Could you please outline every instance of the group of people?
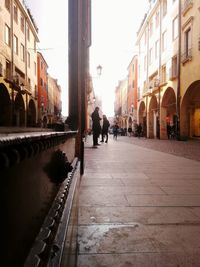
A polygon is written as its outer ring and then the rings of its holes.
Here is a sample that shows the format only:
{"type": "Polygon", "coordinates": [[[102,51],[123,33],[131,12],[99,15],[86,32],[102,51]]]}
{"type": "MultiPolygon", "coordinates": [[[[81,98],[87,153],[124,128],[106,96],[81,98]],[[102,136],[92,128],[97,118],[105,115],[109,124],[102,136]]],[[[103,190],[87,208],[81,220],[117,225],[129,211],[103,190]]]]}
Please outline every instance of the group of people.
{"type": "Polygon", "coordinates": [[[98,143],[98,139],[100,136],[101,134],[101,141],[99,142],[104,142],[104,137],[105,139],[105,143],[109,142],[108,141],[108,131],[110,124],[106,116],[107,115],[103,115],[103,123],[101,128],[101,123],[100,123],[102,119],[99,115],[99,107],[96,107],[94,111],[91,116],[92,118],[92,122],[93,140],[93,147],[95,148],[99,145],[101,145],[98,143]]]}
{"type": "Polygon", "coordinates": [[[167,133],[168,139],[175,139],[176,135],[175,125],[170,125],[168,122],[167,127],[167,133]]]}
{"type": "MultiPolygon", "coordinates": [[[[98,139],[101,135],[101,141],[99,142],[104,142],[104,138],[106,144],[108,141],[108,132],[110,125],[109,121],[106,116],[107,115],[103,115],[103,119],[102,128],[101,125],[101,121],[102,119],[99,114],[99,107],[96,107],[92,114],[91,113],[92,123],[93,141],[93,147],[95,148],[101,144],[98,143],[98,139]]],[[[141,137],[142,135],[142,126],[140,122],[139,124],[135,124],[135,128],[134,132],[136,136],[141,137]]],[[[118,134],[119,130],[119,127],[117,123],[116,123],[112,126],[113,134],[113,138],[116,139],[117,139],[118,134]]],[[[132,129],[130,126],[128,129],[128,135],[131,136],[132,134],[132,129]]],[[[126,136],[127,134],[127,128],[126,130],[126,136]]]]}

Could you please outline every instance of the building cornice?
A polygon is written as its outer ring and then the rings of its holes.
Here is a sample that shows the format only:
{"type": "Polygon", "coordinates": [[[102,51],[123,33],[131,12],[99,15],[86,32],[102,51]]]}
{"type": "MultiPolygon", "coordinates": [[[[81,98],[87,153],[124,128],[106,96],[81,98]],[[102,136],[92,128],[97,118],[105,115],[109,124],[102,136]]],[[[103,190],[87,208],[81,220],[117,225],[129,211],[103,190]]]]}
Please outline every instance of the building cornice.
{"type": "Polygon", "coordinates": [[[20,10],[20,12],[21,10],[23,14],[28,20],[28,22],[33,34],[34,34],[35,37],[37,42],[39,42],[38,31],[38,29],[34,20],[32,16],[29,8],[27,7],[26,6],[22,0],[15,0],[15,1],[18,6],[20,10]]]}
{"type": "Polygon", "coordinates": [[[140,27],[137,33],[137,36],[136,45],[138,45],[139,41],[141,38],[145,30],[145,29],[149,22],[152,16],[155,12],[155,11],[159,5],[160,1],[161,0],[157,0],[153,5],[153,6],[149,8],[149,9],[145,15],[147,17],[144,17],[143,22],[142,22],[140,27]]]}

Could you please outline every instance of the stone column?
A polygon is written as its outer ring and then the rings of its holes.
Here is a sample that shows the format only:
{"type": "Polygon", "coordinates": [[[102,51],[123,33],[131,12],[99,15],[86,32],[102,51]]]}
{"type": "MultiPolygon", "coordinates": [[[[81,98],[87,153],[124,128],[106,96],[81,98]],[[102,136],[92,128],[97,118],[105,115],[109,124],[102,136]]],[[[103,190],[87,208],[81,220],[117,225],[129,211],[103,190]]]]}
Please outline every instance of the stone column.
{"type": "Polygon", "coordinates": [[[160,139],[167,139],[167,127],[166,120],[167,112],[166,108],[162,107],[160,109],[160,139]]]}

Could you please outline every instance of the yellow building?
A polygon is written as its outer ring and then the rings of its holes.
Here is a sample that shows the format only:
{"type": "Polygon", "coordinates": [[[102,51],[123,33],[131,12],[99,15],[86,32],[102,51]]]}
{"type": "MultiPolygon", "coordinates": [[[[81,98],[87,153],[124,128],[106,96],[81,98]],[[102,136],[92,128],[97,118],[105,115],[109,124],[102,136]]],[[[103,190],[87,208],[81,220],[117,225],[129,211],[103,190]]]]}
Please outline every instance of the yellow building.
{"type": "Polygon", "coordinates": [[[176,107],[177,77],[177,72],[172,73],[172,64],[173,60],[177,59],[178,49],[178,21],[177,19],[179,10],[178,7],[178,0],[172,1],[163,0],[161,1],[151,1],[149,10],[145,16],[140,28],[138,32],[137,43],[139,47],[138,66],[138,95],[139,99],[138,112],[138,123],[142,123],[143,129],[146,129],[146,136],[150,138],[167,138],[167,120],[169,120],[171,124],[175,123],[176,107]]]}
{"type": "Polygon", "coordinates": [[[199,135],[198,131],[199,111],[198,91],[200,76],[200,60],[199,41],[200,31],[199,27],[200,23],[199,6],[200,1],[178,0],[171,1],[167,0],[154,1],[150,1],[150,8],[146,14],[138,32],[137,43],[139,48],[138,65],[138,96],[139,100],[138,111],[138,120],[146,130],[146,136],[149,138],[156,138],[167,139],[167,125],[174,126],[178,138],[199,135]]]}
{"type": "Polygon", "coordinates": [[[181,66],[180,70],[181,80],[180,92],[181,96],[180,101],[180,123],[181,133],[183,136],[196,137],[200,137],[200,0],[183,0],[182,3],[181,29],[182,33],[181,40],[181,66]]]}
{"type": "Polygon", "coordinates": [[[36,126],[37,110],[37,63],[36,42],[39,42],[37,31],[38,31],[29,9],[24,5],[22,0],[0,0],[0,77],[0,126],[36,126]]]}

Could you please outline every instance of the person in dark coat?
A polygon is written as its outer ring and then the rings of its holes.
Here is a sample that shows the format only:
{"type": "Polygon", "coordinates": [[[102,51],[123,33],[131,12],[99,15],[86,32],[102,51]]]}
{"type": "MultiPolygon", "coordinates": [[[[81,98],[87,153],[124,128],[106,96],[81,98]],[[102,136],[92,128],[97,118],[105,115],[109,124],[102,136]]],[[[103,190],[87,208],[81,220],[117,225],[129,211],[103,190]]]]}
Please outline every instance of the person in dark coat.
{"type": "Polygon", "coordinates": [[[113,127],[113,139],[117,140],[118,133],[119,127],[117,123],[115,123],[113,127]]]}
{"type": "Polygon", "coordinates": [[[110,124],[106,116],[107,115],[103,115],[103,119],[102,134],[102,138],[101,142],[104,142],[104,136],[106,138],[105,143],[109,142],[108,141],[108,131],[110,124]]]}
{"type": "Polygon", "coordinates": [[[129,138],[132,134],[132,127],[130,126],[129,125],[128,130],[129,138]]]}
{"type": "Polygon", "coordinates": [[[167,125],[167,134],[169,140],[171,137],[171,127],[169,123],[167,125]]]}
{"type": "Polygon", "coordinates": [[[93,139],[93,147],[95,147],[100,144],[98,144],[98,139],[101,132],[101,127],[100,123],[101,119],[99,115],[99,107],[96,107],[93,113],[91,114],[92,120],[93,124],[92,122],[93,139]]]}
{"type": "Polygon", "coordinates": [[[137,134],[139,138],[141,137],[142,133],[142,126],[140,122],[137,127],[137,134]]]}

